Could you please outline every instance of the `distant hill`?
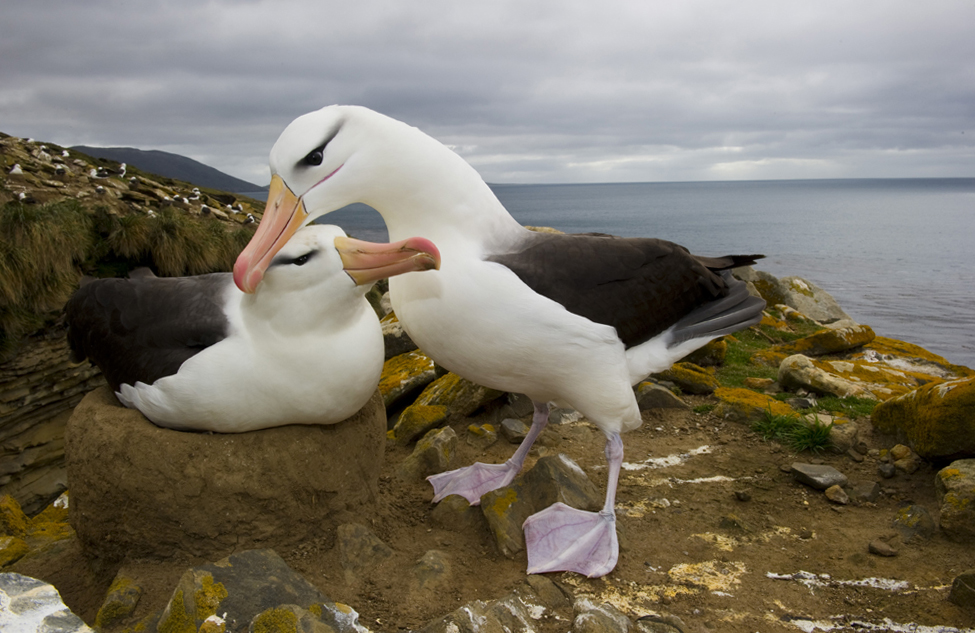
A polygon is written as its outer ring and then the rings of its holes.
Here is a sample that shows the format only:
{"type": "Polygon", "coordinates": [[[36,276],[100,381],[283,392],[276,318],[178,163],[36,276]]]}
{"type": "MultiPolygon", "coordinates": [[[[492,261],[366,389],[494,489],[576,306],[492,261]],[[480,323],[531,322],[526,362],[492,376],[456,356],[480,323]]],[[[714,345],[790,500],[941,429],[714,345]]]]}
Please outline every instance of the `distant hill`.
{"type": "Polygon", "coordinates": [[[193,183],[200,186],[235,193],[266,191],[267,188],[234,177],[187,157],[158,150],[142,150],[134,148],[75,146],[70,148],[93,157],[107,159],[125,163],[146,172],[193,183]]]}

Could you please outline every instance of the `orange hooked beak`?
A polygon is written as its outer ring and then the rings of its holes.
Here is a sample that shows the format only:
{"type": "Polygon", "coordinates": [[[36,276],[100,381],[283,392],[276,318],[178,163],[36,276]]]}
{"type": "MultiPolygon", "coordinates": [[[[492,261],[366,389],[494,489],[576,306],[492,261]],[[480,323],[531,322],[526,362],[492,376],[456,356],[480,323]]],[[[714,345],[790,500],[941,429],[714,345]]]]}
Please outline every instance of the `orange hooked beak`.
{"type": "Polygon", "coordinates": [[[271,180],[266,207],[261,221],[253,237],[237,258],[234,268],[234,282],[244,293],[253,293],[262,278],[273,257],[304,223],[308,217],[301,199],[294,194],[279,175],[274,175],[271,180]]]}
{"type": "Polygon", "coordinates": [[[436,246],[430,240],[420,237],[415,237],[389,244],[374,243],[341,236],[335,238],[334,244],[342,260],[344,269],[357,285],[370,284],[378,280],[409,272],[438,269],[440,265],[440,254],[436,246]]]}

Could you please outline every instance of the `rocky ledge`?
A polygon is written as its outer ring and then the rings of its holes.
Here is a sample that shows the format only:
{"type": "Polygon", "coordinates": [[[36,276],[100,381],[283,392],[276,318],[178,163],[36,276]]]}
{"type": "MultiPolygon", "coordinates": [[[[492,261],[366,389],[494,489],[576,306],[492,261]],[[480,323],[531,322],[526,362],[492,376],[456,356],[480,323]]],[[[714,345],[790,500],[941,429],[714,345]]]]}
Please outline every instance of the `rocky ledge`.
{"type": "MultiPolygon", "coordinates": [[[[390,353],[375,402],[387,419],[384,462],[372,469],[378,480],[369,512],[325,513],[319,533],[288,541],[315,504],[301,496],[268,538],[233,544],[205,538],[208,502],[185,529],[194,546],[181,551],[179,538],[159,537],[165,548],[100,547],[97,539],[78,539],[84,525],[55,505],[28,519],[9,495],[1,502],[4,573],[0,578],[0,623],[4,604],[24,604],[20,593],[54,595],[31,577],[53,583],[71,608],[48,606],[41,621],[94,625],[103,631],[303,631],[364,630],[629,632],[879,630],[970,631],[975,622],[975,574],[969,554],[975,531],[975,445],[971,444],[973,372],[915,346],[876,335],[869,326],[853,323],[823,291],[795,278],[780,282],[762,273],[741,272],[771,303],[762,325],[712,344],[636,388],[645,424],[627,438],[617,509],[622,554],[618,568],[608,578],[590,581],[573,574],[524,576],[523,518],[557,499],[580,508],[598,506],[605,473],[599,431],[573,410],[555,409],[521,477],[472,506],[455,496],[431,507],[425,476],[474,461],[503,461],[524,437],[532,406],[524,396],[489,390],[442,370],[406,339],[390,313],[384,320],[390,353]],[[789,442],[820,432],[824,440],[802,451],[789,442]],[[787,418],[790,432],[776,436],[768,427],[787,418]]],[[[159,491],[112,514],[121,525],[134,514],[151,518],[174,500],[172,487],[199,479],[245,479],[243,472],[293,468],[289,449],[271,449],[259,466],[203,468],[216,437],[202,435],[167,458],[175,468],[159,491]]],[[[107,473],[124,459],[122,451],[99,459],[107,473]]],[[[80,484],[72,493],[81,509],[92,493],[80,484]]],[[[226,532],[218,508],[211,517],[218,537],[226,532]]],[[[152,541],[153,519],[145,521],[144,538],[152,541]]],[[[161,440],[138,441],[152,450],[161,440]]],[[[120,430],[115,446],[128,444],[120,430]]],[[[118,407],[99,401],[100,410],[118,407]]],[[[248,511],[259,522],[261,509],[248,511]]]]}

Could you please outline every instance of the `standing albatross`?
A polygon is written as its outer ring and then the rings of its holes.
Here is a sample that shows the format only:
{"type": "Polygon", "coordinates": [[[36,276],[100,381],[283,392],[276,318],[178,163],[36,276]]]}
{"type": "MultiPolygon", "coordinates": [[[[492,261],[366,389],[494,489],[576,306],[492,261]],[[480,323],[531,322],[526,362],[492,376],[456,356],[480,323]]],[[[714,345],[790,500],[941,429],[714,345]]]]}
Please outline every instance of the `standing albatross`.
{"type": "Polygon", "coordinates": [[[182,430],[241,432],[289,424],[334,424],[350,417],[368,401],[378,384],[384,360],[383,339],[378,317],[364,296],[376,279],[437,267],[440,258],[435,246],[421,237],[392,244],[376,244],[348,238],[339,227],[313,225],[300,230],[274,258],[256,292],[247,295],[236,288],[230,273],[216,273],[191,277],[161,278],[148,274],[125,279],[99,279],[83,285],[66,304],[69,344],[75,362],[88,358],[100,368],[124,405],[137,409],[159,426],[182,430]]]}
{"type": "Polygon", "coordinates": [[[627,239],[601,235],[554,235],[529,231],[512,218],[474,169],[447,147],[415,128],[360,106],[331,106],[299,117],[284,130],[270,152],[272,180],[266,211],[256,233],[235,264],[234,279],[242,291],[253,291],[275,254],[299,227],[319,216],[357,201],[372,206],[383,216],[392,240],[419,234],[437,243],[443,261],[438,272],[390,279],[391,306],[410,337],[437,363],[475,383],[503,391],[524,393],[532,399],[535,409],[530,434],[507,463],[495,465],[478,464],[432,477],[436,501],[449,494],[459,494],[476,504],[484,493],[510,483],[521,468],[531,444],[547,423],[549,402],[563,403],[579,411],[604,431],[609,472],[605,505],[599,513],[586,512],[558,503],[530,517],[524,524],[529,572],[574,571],[593,577],[610,573],[619,557],[613,503],[624,450],[619,433],[639,427],[641,418],[632,386],[711,340],[759,322],[765,304],[730,275],[730,268],[753,263],[759,256],[696,257],[679,245],[655,239],[627,239]]]}

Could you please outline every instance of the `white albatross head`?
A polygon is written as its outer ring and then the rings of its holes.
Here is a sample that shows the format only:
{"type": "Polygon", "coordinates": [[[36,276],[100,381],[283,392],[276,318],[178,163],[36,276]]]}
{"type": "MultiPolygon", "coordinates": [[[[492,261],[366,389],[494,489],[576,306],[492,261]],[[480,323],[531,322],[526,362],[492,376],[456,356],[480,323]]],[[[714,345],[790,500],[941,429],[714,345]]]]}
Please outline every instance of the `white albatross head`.
{"type": "Polygon", "coordinates": [[[440,253],[433,243],[423,238],[412,238],[389,244],[368,242],[348,237],[342,229],[333,225],[309,225],[298,231],[273,257],[261,282],[253,293],[246,297],[247,308],[262,314],[263,318],[284,318],[295,327],[314,327],[325,318],[339,317],[340,306],[353,306],[356,299],[361,299],[376,281],[405,273],[439,268],[440,253]]]}
{"type": "MultiPolygon", "coordinates": [[[[268,159],[272,177],[264,215],[254,236],[238,258],[234,267],[234,281],[243,292],[253,292],[278,251],[298,230],[316,218],[356,202],[366,203],[380,211],[393,235],[393,220],[403,220],[403,214],[389,214],[390,209],[419,209],[428,217],[441,202],[470,197],[473,183],[484,183],[472,167],[442,144],[411,126],[360,106],[330,106],[299,117],[287,126],[273,146],[268,159]]],[[[404,230],[403,235],[427,234],[414,230],[404,230]]]]}

